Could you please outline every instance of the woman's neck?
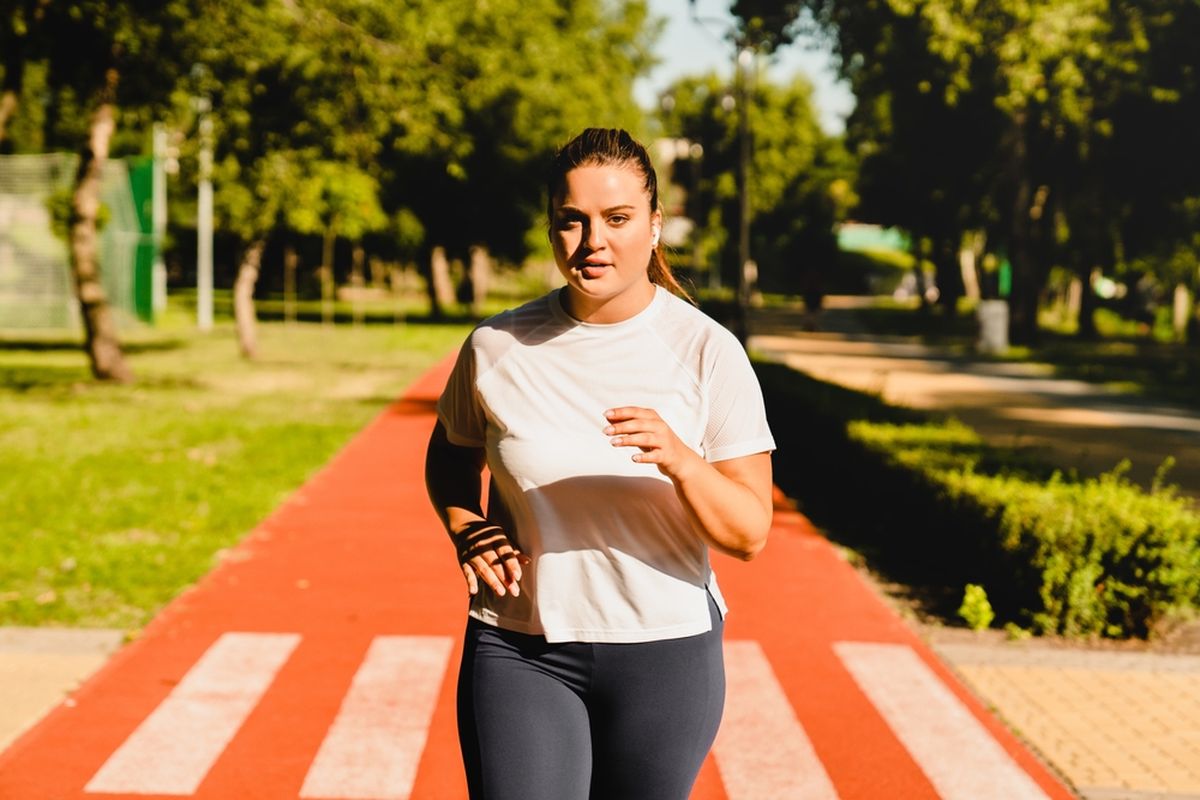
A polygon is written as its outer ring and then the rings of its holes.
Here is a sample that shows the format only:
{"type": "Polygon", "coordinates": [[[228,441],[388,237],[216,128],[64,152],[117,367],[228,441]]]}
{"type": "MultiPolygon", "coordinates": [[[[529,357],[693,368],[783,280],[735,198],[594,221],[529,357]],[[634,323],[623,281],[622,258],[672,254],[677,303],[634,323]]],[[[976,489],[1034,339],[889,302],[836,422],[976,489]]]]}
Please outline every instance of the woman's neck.
{"type": "Polygon", "coordinates": [[[562,305],[567,314],[578,321],[593,324],[615,324],[635,317],[649,306],[654,299],[658,287],[648,279],[645,283],[632,287],[617,295],[605,298],[582,296],[568,284],[564,287],[560,296],[562,305]]]}

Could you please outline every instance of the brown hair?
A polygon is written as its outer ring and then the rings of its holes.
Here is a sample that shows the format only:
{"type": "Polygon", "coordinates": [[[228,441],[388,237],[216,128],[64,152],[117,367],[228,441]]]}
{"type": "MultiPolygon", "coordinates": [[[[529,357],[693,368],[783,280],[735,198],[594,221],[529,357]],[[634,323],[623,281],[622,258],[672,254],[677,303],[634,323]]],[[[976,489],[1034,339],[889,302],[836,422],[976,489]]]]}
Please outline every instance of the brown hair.
{"type": "MultiPolygon", "coordinates": [[[[631,169],[643,178],[643,187],[648,196],[651,212],[660,210],[656,175],[647,149],[623,129],[587,128],[560,149],[553,160],[547,177],[548,219],[553,222],[554,200],[563,192],[567,173],[576,168],[584,166],[618,166],[631,169]]],[[[648,274],[649,280],[694,303],[690,294],[680,283],[670,268],[660,236],[650,259],[648,274]]]]}

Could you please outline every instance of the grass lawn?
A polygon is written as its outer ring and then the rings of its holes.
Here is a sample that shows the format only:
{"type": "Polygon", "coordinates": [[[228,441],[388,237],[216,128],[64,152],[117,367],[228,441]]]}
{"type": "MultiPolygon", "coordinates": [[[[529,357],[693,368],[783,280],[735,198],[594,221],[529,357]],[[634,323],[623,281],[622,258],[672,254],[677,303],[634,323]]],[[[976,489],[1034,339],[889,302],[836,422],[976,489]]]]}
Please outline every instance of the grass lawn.
{"type": "Polygon", "coordinates": [[[211,334],[194,332],[190,317],[177,309],[155,328],[128,332],[123,338],[137,382],[127,387],[92,382],[83,353],[71,340],[0,338],[0,607],[0,624],[140,628],[164,604],[210,569],[223,549],[236,543],[413,380],[462,341],[469,329],[466,325],[389,324],[327,327],[309,323],[261,325],[261,358],[252,364],[239,359],[231,323],[220,320],[211,334]]]}

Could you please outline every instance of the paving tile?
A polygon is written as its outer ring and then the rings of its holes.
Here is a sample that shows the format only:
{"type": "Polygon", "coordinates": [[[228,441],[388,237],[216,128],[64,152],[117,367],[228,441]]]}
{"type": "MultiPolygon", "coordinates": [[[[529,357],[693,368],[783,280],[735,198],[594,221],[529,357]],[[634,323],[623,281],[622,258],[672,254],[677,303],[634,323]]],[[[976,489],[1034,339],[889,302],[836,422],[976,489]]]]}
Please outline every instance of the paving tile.
{"type": "Polygon", "coordinates": [[[1200,794],[1200,656],[1113,652],[1014,646],[935,643],[935,648],[996,711],[1077,787],[1086,787],[1083,796],[1100,800],[1167,798],[1178,800],[1200,794]]]}

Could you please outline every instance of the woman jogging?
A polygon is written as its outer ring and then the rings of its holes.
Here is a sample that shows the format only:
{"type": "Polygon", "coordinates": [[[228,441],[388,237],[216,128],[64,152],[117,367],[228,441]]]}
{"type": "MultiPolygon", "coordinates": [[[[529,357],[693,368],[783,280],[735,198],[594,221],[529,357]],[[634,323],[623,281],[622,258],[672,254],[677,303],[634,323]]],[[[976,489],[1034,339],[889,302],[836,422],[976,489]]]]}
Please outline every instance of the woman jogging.
{"type": "Polygon", "coordinates": [[[548,182],[550,239],[565,287],[483,322],[470,334],[438,405],[439,420],[429,444],[426,472],[430,497],[454,541],[471,601],[458,692],[460,742],[473,800],[686,800],[717,730],[725,701],[721,638],[725,605],[708,562],[708,547],[749,560],[763,547],[771,521],[771,438],[754,372],[736,339],[686,301],[663,256],[656,176],[645,148],[620,129],[587,129],[558,152],[548,182]],[[486,463],[493,477],[483,511],[481,471],[486,463]]]}

